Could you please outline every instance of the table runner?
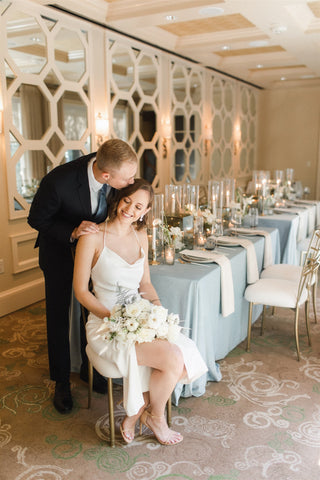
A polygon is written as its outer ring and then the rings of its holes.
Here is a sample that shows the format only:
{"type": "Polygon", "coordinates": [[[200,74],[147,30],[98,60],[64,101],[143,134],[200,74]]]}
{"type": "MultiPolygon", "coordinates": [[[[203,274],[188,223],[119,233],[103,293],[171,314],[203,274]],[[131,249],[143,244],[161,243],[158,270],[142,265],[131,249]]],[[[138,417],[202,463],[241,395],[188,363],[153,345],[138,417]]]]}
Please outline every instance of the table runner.
{"type": "Polygon", "coordinates": [[[221,313],[224,318],[234,312],[234,291],[232,273],[230,260],[226,256],[222,254],[210,251],[198,250],[191,250],[185,249],[181,251],[180,250],[180,254],[192,259],[194,258],[195,263],[197,258],[203,259],[204,260],[209,259],[212,263],[216,263],[220,266],[221,290],[221,313]]]}
{"type": "Polygon", "coordinates": [[[278,208],[274,208],[274,212],[277,213],[283,213],[293,215],[298,215],[299,217],[299,223],[297,237],[297,241],[299,242],[300,241],[307,236],[308,222],[308,213],[305,213],[305,211],[293,208],[284,208],[276,207],[278,208]]]}
{"type": "Polygon", "coordinates": [[[255,283],[259,278],[259,274],[258,270],[256,254],[255,249],[253,244],[250,240],[242,238],[236,237],[225,236],[216,237],[217,244],[224,245],[231,245],[244,247],[246,249],[247,257],[247,284],[255,283]]]}
{"type": "Polygon", "coordinates": [[[236,229],[239,234],[244,234],[244,235],[248,234],[252,235],[263,236],[265,237],[264,250],[264,260],[263,264],[264,268],[266,268],[271,265],[273,264],[273,257],[272,246],[271,237],[268,231],[263,230],[248,228],[241,227],[236,229]]]}

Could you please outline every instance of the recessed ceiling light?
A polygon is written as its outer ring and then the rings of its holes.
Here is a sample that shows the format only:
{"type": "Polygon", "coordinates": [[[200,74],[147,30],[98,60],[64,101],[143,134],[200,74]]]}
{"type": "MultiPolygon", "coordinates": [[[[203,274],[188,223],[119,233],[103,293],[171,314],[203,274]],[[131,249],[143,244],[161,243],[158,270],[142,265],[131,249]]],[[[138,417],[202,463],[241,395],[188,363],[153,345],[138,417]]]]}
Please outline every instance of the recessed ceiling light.
{"type": "Polygon", "coordinates": [[[223,45],[221,48],[221,50],[226,51],[230,50],[230,46],[226,45],[223,45]]]}
{"type": "Polygon", "coordinates": [[[276,34],[281,34],[287,31],[287,27],[283,25],[276,25],[272,27],[271,28],[272,32],[276,34]]]}
{"type": "Polygon", "coordinates": [[[286,80],[286,76],[285,78],[284,76],[279,79],[282,81],[286,80]]]}
{"type": "Polygon", "coordinates": [[[203,16],[216,16],[221,14],[224,13],[224,9],[220,7],[206,7],[199,10],[199,14],[203,16]]]}
{"type": "Polygon", "coordinates": [[[261,69],[259,68],[263,68],[263,65],[262,64],[258,64],[257,63],[256,68],[261,69]]]}
{"type": "Polygon", "coordinates": [[[37,43],[41,41],[39,37],[37,37],[33,36],[35,37],[31,37],[32,42],[37,43]]]}
{"type": "Polygon", "coordinates": [[[172,21],[176,20],[176,16],[174,15],[166,15],[166,17],[165,17],[167,21],[172,21]]]}
{"type": "Polygon", "coordinates": [[[249,44],[250,47],[263,47],[268,45],[270,43],[266,40],[258,40],[254,41],[251,41],[249,44]]]}

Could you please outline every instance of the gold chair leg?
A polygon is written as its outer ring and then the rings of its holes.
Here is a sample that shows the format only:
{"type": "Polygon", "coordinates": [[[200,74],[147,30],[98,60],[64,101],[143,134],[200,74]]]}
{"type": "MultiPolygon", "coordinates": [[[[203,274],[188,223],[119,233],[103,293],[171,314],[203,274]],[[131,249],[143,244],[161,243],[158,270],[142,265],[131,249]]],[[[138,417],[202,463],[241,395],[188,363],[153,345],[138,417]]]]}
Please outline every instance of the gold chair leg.
{"type": "Polygon", "coordinates": [[[252,313],[253,304],[251,301],[249,304],[248,325],[247,338],[247,347],[246,349],[248,353],[250,350],[251,331],[252,313]]]}
{"type": "Polygon", "coordinates": [[[167,423],[169,427],[171,426],[172,418],[172,399],[171,394],[167,402],[167,423]]]}
{"type": "Polygon", "coordinates": [[[88,359],[88,409],[92,408],[91,407],[92,396],[93,386],[93,367],[90,361],[88,359]]]}
{"type": "Polygon", "coordinates": [[[308,339],[308,343],[310,347],[311,345],[311,340],[309,326],[309,298],[305,303],[305,315],[306,327],[308,339]]]}
{"type": "Polygon", "coordinates": [[[107,380],[108,386],[108,397],[109,417],[110,438],[110,447],[114,447],[115,445],[115,430],[114,415],[113,394],[113,389],[112,378],[108,378],[107,380]]]}
{"type": "Polygon", "coordinates": [[[295,309],[295,338],[298,361],[300,361],[300,356],[299,341],[298,334],[299,336],[298,329],[299,312],[299,308],[298,305],[295,309]]]}
{"type": "Polygon", "coordinates": [[[317,277],[313,285],[312,290],[313,309],[314,313],[315,323],[317,323],[316,303],[316,299],[317,285],[317,277]]]}
{"type": "Polygon", "coordinates": [[[266,313],[266,305],[264,305],[263,308],[262,316],[261,320],[260,335],[262,336],[264,332],[264,320],[266,313]]]}

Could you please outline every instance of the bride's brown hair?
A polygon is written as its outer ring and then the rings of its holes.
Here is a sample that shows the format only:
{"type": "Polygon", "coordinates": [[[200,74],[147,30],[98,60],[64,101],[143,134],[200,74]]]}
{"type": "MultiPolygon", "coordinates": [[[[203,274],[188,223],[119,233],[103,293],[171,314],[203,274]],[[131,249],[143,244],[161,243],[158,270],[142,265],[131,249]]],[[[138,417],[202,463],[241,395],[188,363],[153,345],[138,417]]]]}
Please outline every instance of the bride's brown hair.
{"type": "MultiPolygon", "coordinates": [[[[148,181],[142,178],[136,178],[133,183],[122,189],[116,190],[110,204],[109,209],[109,218],[111,221],[115,219],[117,212],[118,205],[122,198],[128,197],[134,193],[139,190],[143,190],[149,193],[149,197],[148,207],[150,207],[152,203],[154,195],[153,187],[151,185],[148,181]]],[[[146,218],[147,214],[142,217],[142,221],[140,217],[136,223],[137,227],[137,230],[139,230],[146,225],[146,218]]]]}

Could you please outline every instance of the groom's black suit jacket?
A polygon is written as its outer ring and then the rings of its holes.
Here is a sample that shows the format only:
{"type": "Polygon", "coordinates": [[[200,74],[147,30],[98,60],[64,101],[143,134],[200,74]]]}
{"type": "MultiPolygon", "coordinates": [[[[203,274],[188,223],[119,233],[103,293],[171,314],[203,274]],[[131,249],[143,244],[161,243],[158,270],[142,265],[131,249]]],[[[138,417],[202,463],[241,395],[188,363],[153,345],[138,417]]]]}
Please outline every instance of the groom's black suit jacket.
{"type": "MultiPolygon", "coordinates": [[[[70,365],[69,342],[68,338],[69,310],[72,289],[73,261],[71,250],[72,244],[70,240],[74,228],[79,226],[82,220],[95,221],[91,209],[91,201],[87,170],[90,159],[96,156],[96,152],[57,167],[47,174],[42,180],[31,206],[28,219],[28,223],[39,232],[36,244],[39,248],[39,263],[45,278],[49,360],[51,379],[58,381],[68,380],[70,365]]],[[[103,222],[108,214],[106,211],[99,221],[103,222]]],[[[108,199],[115,193],[113,188],[109,194],[108,199]]]]}

